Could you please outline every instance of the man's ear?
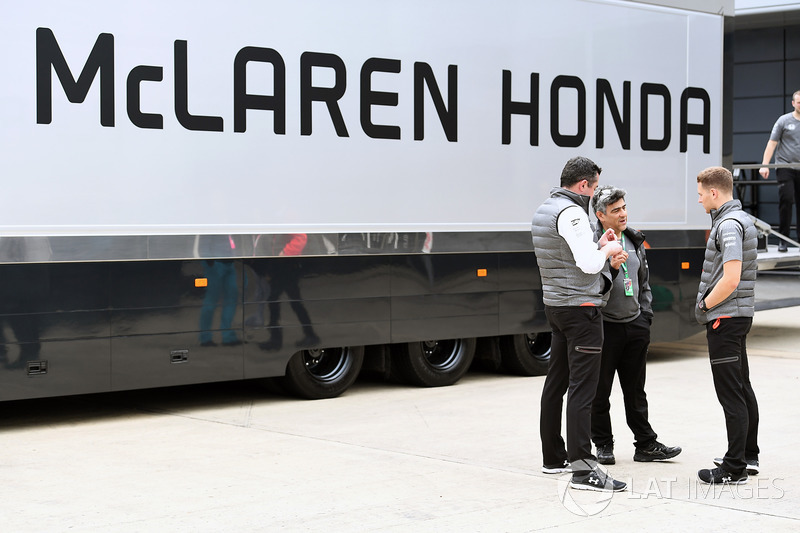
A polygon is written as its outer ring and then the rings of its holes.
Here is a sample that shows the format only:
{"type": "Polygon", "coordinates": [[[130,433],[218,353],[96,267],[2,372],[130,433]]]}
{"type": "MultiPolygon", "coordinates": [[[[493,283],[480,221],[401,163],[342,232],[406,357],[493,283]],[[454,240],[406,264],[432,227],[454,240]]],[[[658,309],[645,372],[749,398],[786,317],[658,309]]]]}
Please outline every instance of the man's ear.
{"type": "Polygon", "coordinates": [[[605,218],[605,214],[598,210],[598,211],[595,212],[597,218],[600,222],[602,226],[605,218]]]}

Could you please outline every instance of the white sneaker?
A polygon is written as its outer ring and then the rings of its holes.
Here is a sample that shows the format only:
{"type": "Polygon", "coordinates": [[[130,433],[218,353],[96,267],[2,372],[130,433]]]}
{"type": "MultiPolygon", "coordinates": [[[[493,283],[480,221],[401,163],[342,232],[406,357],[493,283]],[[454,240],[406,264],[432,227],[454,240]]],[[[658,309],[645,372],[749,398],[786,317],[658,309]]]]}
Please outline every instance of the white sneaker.
{"type": "Polygon", "coordinates": [[[562,464],[556,465],[544,465],[542,468],[542,472],[548,474],[555,474],[568,473],[572,472],[571,465],[566,459],[562,464]]]}

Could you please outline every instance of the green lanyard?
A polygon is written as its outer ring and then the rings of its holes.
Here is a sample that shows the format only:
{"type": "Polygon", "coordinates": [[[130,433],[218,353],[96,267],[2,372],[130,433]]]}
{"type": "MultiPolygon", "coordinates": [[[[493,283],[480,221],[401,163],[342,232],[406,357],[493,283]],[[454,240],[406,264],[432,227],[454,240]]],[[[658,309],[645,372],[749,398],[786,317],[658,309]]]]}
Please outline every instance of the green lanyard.
{"type": "MultiPolygon", "coordinates": [[[[629,278],[627,264],[627,260],[621,264],[624,274],[623,284],[624,290],[624,294],[630,297],[634,296],[632,280],[629,278]]],[[[621,236],[621,241],[622,249],[625,250],[625,239],[624,232],[621,236]]]]}
{"type": "MultiPolygon", "coordinates": [[[[627,266],[627,261],[624,261],[621,266],[623,270],[624,274],[624,276],[627,280],[629,278],[627,266]]],[[[621,243],[623,251],[625,250],[625,239],[624,232],[621,237],[621,243]]]]}

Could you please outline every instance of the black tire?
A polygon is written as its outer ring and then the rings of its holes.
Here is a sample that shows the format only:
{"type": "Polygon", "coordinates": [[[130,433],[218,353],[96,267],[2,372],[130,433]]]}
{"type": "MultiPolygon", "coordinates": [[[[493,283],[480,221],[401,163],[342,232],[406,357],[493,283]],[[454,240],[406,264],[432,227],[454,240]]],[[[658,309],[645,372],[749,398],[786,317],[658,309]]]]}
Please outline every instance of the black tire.
{"type": "Polygon", "coordinates": [[[523,376],[538,376],[547,374],[551,350],[552,332],[540,332],[538,333],[512,335],[501,337],[500,342],[501,355],[504,368],[511,373],[523,376]]]}
{"type": "Polygon", "coordinates": [[[290,391],[304,398],[311,399],[333,398],[339,396],[351,386],[357,378],[362,367],[364,356],[364,349],[362,345],[358,347],[326,348],[305,350],[294,354],[287,365],[287,372],[282,381],[290,391]]]}
{"type": "Polygon", "coordinates": [[[468,339],[436,340],[400,344],[393,346],[393,364],[402,380],[407,383],[418,386],[431,387],[448,386],[458,382],[469,369],[475,354],[476,341],[473,337],[468,339]]]}

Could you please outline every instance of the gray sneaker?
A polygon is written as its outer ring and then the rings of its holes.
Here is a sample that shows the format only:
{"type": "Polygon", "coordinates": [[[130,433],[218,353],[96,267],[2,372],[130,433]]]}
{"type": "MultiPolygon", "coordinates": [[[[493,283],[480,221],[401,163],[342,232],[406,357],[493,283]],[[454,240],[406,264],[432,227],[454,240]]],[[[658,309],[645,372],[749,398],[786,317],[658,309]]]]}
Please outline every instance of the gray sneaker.
{"type": "Polygon", "coordinates": [[[628,487],[626,483],[614,479],[604,472],[597,470],[593,470],[584,474],[573,474],[569,486],[574,489],[607,492],[618,492],[623,491],[628,487]]]}

